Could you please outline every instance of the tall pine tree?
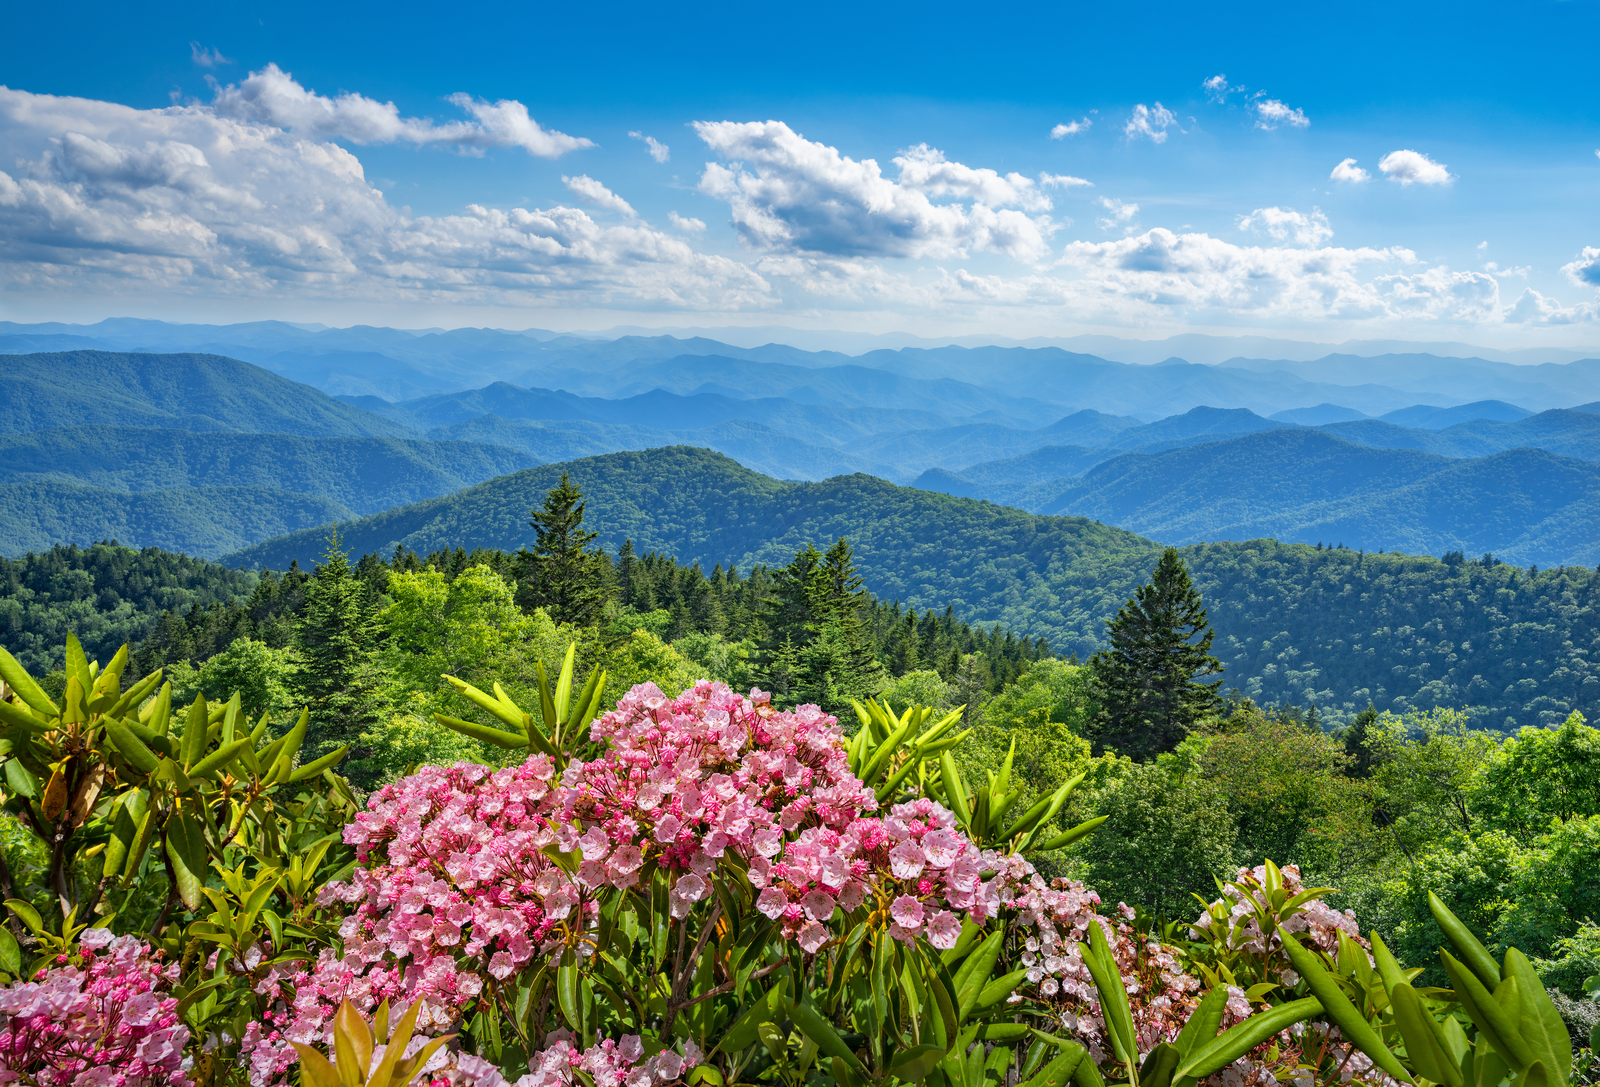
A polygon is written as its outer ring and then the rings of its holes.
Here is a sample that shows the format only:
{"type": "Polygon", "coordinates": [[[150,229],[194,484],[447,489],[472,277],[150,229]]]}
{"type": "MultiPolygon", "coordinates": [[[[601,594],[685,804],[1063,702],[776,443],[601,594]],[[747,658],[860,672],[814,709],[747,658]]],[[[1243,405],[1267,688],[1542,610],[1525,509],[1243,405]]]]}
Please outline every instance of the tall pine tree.
{"type": "Polygon", "coordinates": [[[518,584],[517,603],[526,610],[543,607],[555,622],[584,626],[592,625],[598,620],[606,598],[611,565],[602,551],[591,547],[598,534],[582,528],[585,506],[580,491],[563,472],[559,484],[547,494],[542,508],[531,512],[530,524],[536,531],[534,550],[518,552],[516,568],[518,584]]]}
{"type": "MultiPolygon", "coordinates": [[[[301,760],[308,761],[346,744],[353,746],[355,760],[360,760],[360,737],[383,721],[388,713],[375,656],[373,612],[369,587],[353,574],[337,533],[329,538],[321,563],[307,587],[305,605],[297,623],[296,641],[303,661],[296,678],[296,693],[309,711],[309,726],[301,760]]],[[[359,779],[359,768],[347,763],[346,772],[359,779]]]]}
{"type": "Polygon", "coordinates": [[[1186,566],[1174,548],[1166,548],[1149,582],[1139,587],[1108,626],[1110,648],[1097,653],[1091,660],[1100,707],[1099,742],[1135,759],[1149,759],[1176,746],[1200,719],[1219,705],[1218,688],[1222,665],[1210,652],[1213,635],[1201,597],[1194,588],[1186,566]]]}

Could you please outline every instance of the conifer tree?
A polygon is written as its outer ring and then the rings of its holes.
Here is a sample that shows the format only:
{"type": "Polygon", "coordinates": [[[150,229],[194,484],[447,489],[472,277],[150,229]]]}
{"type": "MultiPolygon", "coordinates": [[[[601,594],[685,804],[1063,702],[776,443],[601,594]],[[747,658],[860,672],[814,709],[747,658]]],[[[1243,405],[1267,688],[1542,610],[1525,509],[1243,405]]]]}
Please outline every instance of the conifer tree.
{"type": "Polygon", "coordinates": [[[309,709],[309,726],[302,759],[308,761],[346,744],[359,745],[361,735],[379,724],[387,713],[375,656],[373,618],[367,585],[355,577],[337,534],[330,536],[321,562],[307,588],[306,601],[297,625],[296,640],[302,660],[295,684],[297,698],[309,709]]]}
{"type": "Polygon", "coordinates": [[[555,622],[587,627],[598,621],[605,599],[610,564],[602,551],[590,547],[599,534],[582,529],[585,506],[580,491],[563,472],[559,484],[547,494],[542,508],[531,512],[530,526],[537,532],[533,551],[519,551],[516,569],[518,582],[517,603],[526,610],[543,607],[555,622]]]}
{"type": "Polygon", "coordinates": [[[1149,582],[1139,587],[1108,626],[1109,648],[1096,653],[1091,660],[1101,712],[1098,741],[1134,759],[1149,759],[1176,746],[1202,717],[1216,708],[1222,665],[1210,652],[1213,635],[1201,597],[1193,585],[1186,566],[1174,548],[1166,548],[1149,582]]]}

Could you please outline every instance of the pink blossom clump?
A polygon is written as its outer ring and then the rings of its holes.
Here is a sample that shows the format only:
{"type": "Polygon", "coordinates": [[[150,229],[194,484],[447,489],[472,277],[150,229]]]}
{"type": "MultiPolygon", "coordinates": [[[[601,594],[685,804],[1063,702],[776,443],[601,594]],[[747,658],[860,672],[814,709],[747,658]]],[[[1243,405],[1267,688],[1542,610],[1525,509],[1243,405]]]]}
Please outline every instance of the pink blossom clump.
{"type": "MultiPolygon", "coordinates": [[[[1212,906],[1227,907],[1230,929],[1223,939],[1231,948],[1269,956],[1280,970],[1284,984],[1293,985],[1297,980],[1275,931],[1262,933],[1256,910],[1267,903],[1265,864],[1254,868],[1240,868],[1233,883],[1225,885],[1222,898],[1213,901],[1212,906]]],[[[1361,947],[1370,948],[1370,944],[1362,938],[1352,910],[1337,911],[1320,898],[1313,898],[1282,922],[1283,928],[1291,934],[1306,934],[1311,947],[1324,953],[1337,954],[1340,931],[1361,947]]],[[[1298,866],[1288,865],[1280,869],[1286,898],[1293,898],[1305,889],[1298,866]]],[[[1211,929],[1213,919],[1209,908],[1192,925],[1203,935],[1211,929]]]]}
{"type": "Polygon", "coordinates": [[[62,960],[32,981],[18,981],[0,990],[0,1084],[36,1084],[40,1087],[132,1087],[163,1085],[187,1087],[191,1061],[183,1056],[190,1034],[177,1015],[177,1000],[164,994],[176,976],[176,966],[160,966],[148,945],[133,936],[114,937],[105,929],[89,929],[81,934],[79,965],[62,960]]]}
{"type": "Polygon", "coordinates": [[[1155,940],[1141,939],[1132,926],[1134,911],[1120,902],[1112,917],[1100,913],[1101,898],[1078,881],[1059,879],[1047,884],[1022,857],[1014,855],[993,858],[1001,902],[1016,911],[1014,923],[1022,940],[1021,966],[1027,969],[1028,995],[1051,1008],[1061,1031],[1080,1040],[1099,1062],[1110,1052],[1098,994],[1079,947],[1089,941],[1089,925],[1100,925],[1123,977],[1141,1053],[1177,1037],[1199,999],[1199,980],[1183,971],[1174,949],[1155,940]]]}

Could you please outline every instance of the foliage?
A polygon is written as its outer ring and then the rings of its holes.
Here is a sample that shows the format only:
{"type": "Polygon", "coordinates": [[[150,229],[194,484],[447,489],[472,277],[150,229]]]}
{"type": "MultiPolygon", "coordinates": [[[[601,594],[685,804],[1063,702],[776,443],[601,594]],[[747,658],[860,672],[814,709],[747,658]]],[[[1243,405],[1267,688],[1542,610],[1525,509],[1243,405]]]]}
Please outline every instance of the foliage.
{"type": "Polygon", "coordinates": [[[1108,899],[1141,904],[1160,916],[1175,918],[1188,912],[1193,893],[1209,889],[1215,878],[1231,870],[1236,831],[1220,788],[1170,758],[1158,763],[1126,763],[1093,795],[1093,809],[1108,818],[1106,824],[1075,851],[1086,867],[1084,880],[1108,899]]]}
{"type": "Polygon", "coordinates": [[[119,645],[144,638],[159,615],[230,602],[250,595],[259,581],[256,572],[232,570],[217,564],[154,548],[135,550],[107,542],[86,547],[58,546],[17,559],[0,558],[0,642],[30,671],[40,674],[61,666],[60,648],[71,630],[92,657],[109,660],[119,645]]]}
{"type": "Polygon", "coordinates": [[[1101,742],[1135,758],[1148,758],[1174,747],[1218,704],[1216,692],[1222,667],[1210,653],[1213,636],[1202,600],[1192,585],[1187,568],[1175,549],[1165,549],[1149,582],[1140,586],[1108,625],[1109,647],[1090,658],[1095,694],[1101,710],[1095,733],[1101,742]]]}
{"type": "Polygon", "coordinates": [[[297,629],[297,646],[302,662],[296,678],[295,693],[315,721],[307,737],[309,750],[318,754],[358,742],[385,714],[379,696],[381,680],[377,669],[373,609],[367,585],[353,575],[337,536],[330,538],[324,558],[308,588],[306,608],[297,629]]]}
{"type": "Polygon", "coordinates": [[[603,553],[591,548],[597,533],[582,528],[585,506],[580,492],[563,473],[558,485],[547,493],[542,509],[533,510],[530,525],[535,531],[534,549],[519,553],[519,604],[529,610],[542,607],[557,621],[580,626],[591,625],[598,617],[606,595],[603,579],[610,567],[603,553]]]}

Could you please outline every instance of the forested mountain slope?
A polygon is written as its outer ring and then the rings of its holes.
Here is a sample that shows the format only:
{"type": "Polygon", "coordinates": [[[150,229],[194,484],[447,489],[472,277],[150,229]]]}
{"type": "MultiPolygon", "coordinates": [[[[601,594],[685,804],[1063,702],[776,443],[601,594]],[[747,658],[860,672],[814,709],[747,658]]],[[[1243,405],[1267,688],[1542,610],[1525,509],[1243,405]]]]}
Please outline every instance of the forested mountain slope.
{"type": "Polygon", "coordinates": [[[8,355],[0,369],[0,434],[78,425],[159,427],[199,431],[230,431],[328,436],[417,436],[410,428],[338,401],[313,388],[282,378],[257,366],[216,355],[194,354],[159,355],[94,351],[8,355]]]}
{"type": "MultiPolygon", "coordinates": [[[[948,605],[967,622],[999,622],[1021,635],[1047,638],[1056,652],[1086,655],[1098,648],[1105,622],[1152,569],[1160,549],[1130,533],[1077,518],[1037,517],[979,501],[936,495],[857,475],[815,483],[783,483],[760,476],[712,452],[682,448],[605,456],[521,472],[454,495],[347,523],[343,545],[358,553],[392,553],[397,544],[420,551],[449,547],[520,547],[532,541],[527,515],[564,470],[585,493],[589,524],[613,553],[623,540],[705,565],[784,562],[802,544],[849,536],[869,589],[880,598],[940,609],[948,605]]],[[[1342,720],[1371,701],[1381,708],[1471,705],[1476,722],[1495,727],[1556,722],[1572,709],[1600,715],[1600,576],[1585,566],[1530,572],[1497,561],[1475,562],[1248,540],[1183,548],[1211,611],[1229,683],[1266,701],[1318,705],[1330,720],[1342,720]]],[[[307,563],[325,547],[320,529],[268,542],[229,557],[229,563],[282,569],[292,558],[307,563]]]]}
{"type": "Polygon", "coordinates": [[[33,479],[69,480],[113,491],[134,492],[185,487],[256,487],[321,496],[361,515],[445,493],[542,462],[527,454],[500,446],[463,441],[434,442],[389,438],[312,438],[283,434],[243,434],[86,425],[0,436],[0,462],[6,465],[12,480],[33,479]]]}
{"type": "Polygon", "coordinates": [[[1519,449],[1471,460],[1450,459],[1414,450],[1383,450],[1356,446],[1315,430],[1275,430],[1217,443],[1153,454],[1133,453],[1095,467],[1037,508],[1046,513],[1069,513],[1101,519],[1167,542],[1180,544],[1264,536],[1308,542],[1343,540],[1367,549],[1441,553],[1448,550],[1501,553],[1517,561],[1600,563],[1600,464],[1561,457],[1536,449],[1519,449]]]}

